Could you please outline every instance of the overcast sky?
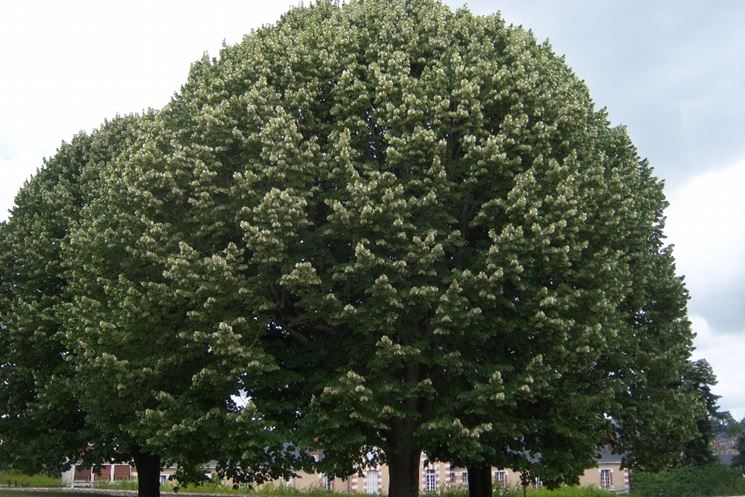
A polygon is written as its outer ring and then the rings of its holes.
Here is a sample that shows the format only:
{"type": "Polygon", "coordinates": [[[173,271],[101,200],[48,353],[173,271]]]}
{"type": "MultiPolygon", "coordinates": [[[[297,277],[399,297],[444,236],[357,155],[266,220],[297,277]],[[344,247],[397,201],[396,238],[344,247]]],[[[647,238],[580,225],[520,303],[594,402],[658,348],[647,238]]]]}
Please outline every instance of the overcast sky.
{"type": "MultiPolygon", "coordinates": [[[[691,295],[689,314],[697,335],[694,357],[709,359],[719,379],[720,406],[740,419],[745,415],[745,310],[745,262],[740,254],[745,246],[745,42],[745,2],[738,0],[657,2],[618,0],[486,0],[469,2],[470,9],[482,15],[500,10],[508,22],[531,28],[539,40],[546,39],[588,85],[598,107],[606,107],[613,123],[626,125],[641,155],[648,158],[666,184],[669,243],[674,243],[679,275],[684,275],[691,295]]],[[[275,21],[294,1],[261,2],[242,0],[183,1],[64,1],[26,0],[0,3],[0,61],[4,64],[0,81],[0,220],[6,219],[16,191],[57,147],[80,130],[91,131],[106,118],[163,106],[186,79],[190,63],[206,52],[216,56],[223,41],[233,45],[253,28],[275,21]]],[[[463,2],[446,1],[454,8],[463,2]]]]}

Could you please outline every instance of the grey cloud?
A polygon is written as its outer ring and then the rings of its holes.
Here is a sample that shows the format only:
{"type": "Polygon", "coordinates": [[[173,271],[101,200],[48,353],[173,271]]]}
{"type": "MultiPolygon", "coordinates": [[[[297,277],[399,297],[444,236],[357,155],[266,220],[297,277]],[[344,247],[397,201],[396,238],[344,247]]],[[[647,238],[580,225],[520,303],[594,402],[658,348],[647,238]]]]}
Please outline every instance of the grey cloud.
{"type": "Polygon", "coordinates": [[[719,287],[704,294],[694,295],[689,304],[689,313],[698,314],[705,316],[713,331],[720,333],[736,333],[742,331],[745,323],[745,282],[737,284],[719,287]]]}
{"type": "MultiPolygon", "coordinates": [[[[737,0],[683,0],[674,2],[629,2],[625,0],[530,0],[503,0],[499,2],[476,0],[469,2],[469,8],[480,15],[500,10],[507,22],[531,28],[539,41],[548,38],[555,51],[566,56],[566,61],[579,77],[585,80],[598,107],[606,107],[612,123],[626,125],[640,155],[649,159],[657,175],[665,180],[669,197],[673,200],[680,189],[707,172],[725,169],[745,160],[745,40],[745,2],[737,0]]],[[[741,273],[742,263],[716,248],[716,243],[730,240],[714,229],[718,241],[697,239],[701,219],[692,227],[685,218],[677,220],[680,227],[677,238],[686,267],[691,272],[689,314],[701,316],[706,321],[706,340],[697,339],[700,348],[695,355],[710,359],[720,380],[721,406],[741,415],[745,414],[739,361],[732,361],[732,351],[745,346],[745,307],[742,303],[745,284],[722,280],[723,264],[734,264],[733,274],[741,273]]],[[[741,220],[745,212],[722,211],[711,216],[711,222],[732,224],[732,220],[741,220]]],[[[695,217],[694,213],[677,205],[676,212],[695,217]]],[[[461,3],[448,1],[454,7],[461,3]]]]}
{"type": "Polygon", "coordinates": [[[548,0],[530,1],[508,0],[504,2],[475,1],[469,4],[473,11],[484,14],[499,8],[507,21],[532,28],[539,40],[548,38],[556,51],[565,54],[569,65],[586,81],[598,107],[607,107],[612,121],[626,125],[642,156],[648,157],[658,173],[671,187],[680,184],[689,175],[745,155],[745,145],[741,138],[745,133],[745,99],[742,92],[745,87],[745,37],[741,34],[745,21],[745,3],[736,1],[705,2],[701,1],[661,2],[637,2],[577,0],[558,2],[548,0]]]}

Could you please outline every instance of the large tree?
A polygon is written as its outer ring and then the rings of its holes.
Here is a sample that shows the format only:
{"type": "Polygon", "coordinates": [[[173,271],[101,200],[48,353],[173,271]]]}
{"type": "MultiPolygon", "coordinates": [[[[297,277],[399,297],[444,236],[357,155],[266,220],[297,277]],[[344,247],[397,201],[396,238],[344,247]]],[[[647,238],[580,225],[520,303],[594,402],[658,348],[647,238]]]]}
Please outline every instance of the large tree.
{"type": "MultiPolygon", "coordinates": [[[[479,383],[477,369],[456,390],[459,403],[444,403],[443,415],[461,412],[461,419],[468,427],[488,422],[501,428],[483,434],[475,440],[449,433],[433,449],[439,458],[456,460],[469,467],[471,495],[490,495],[490,466],[517,468],[542,479],[549,486],[565,483],[576,483],[583,470],[593,465],[599,447],[610,443],[626,456],[626,465],[632,467],[665,467],[678,461],[686,443],[694,437],[694,420],[704,410],[698,390],[690,388],[688,379],[691,332],[686,316],[686,293],[674,270],[670,250],[663,249],[662,236],[664,202],[661,183],[654,179],[645,161],[639,161],[625,179],[637,194],[638,232],[648,232],[646,237],[626,236],[624,253],[633,270],[626,284],[630,286],[614,317],[613,332],[603,337],[604,344],[595,347],[591,361],[585,368],[576,363],[540,390],[533,389],[533,397],[496,410],[486,401],[479,410],[479,399],[485,398],[485,382],[479,383]]],[[[497,355],[500,351],[486,348],[485,357],[497,355]]],[[[429,440],[438,440],[435,433],[429,440]]]]}
{"type": "MultiPolygon", "coordinates": [[[[140,173],[123,164],[123,158],[138,160],[151,150],[147,133],[157,123],[155,114],[114,119],[89,135],[80,135],[60,149],[19,192],[10,219],[0,230],[0,285],[0,376],[3,386],[0,402],[0,448],[3,461],[23,470],[53,472],[78,461],[91,466],[109,461],[133,463],[137,467],[140,496],[158,496],[160,468],[167,463],[177,464],[181,483],[202,480],[201,464],[210,459],[219,459],[223,473],[240,472],[239,476],[256,480],[287,474],[282,461],[283,447],[251,404],[236,405],[242,376],[273,366],[250,342],[257,337],[250,333],[241,344],[231,328],[238,327],[225,308],[225,300],[211,311],[203,306],[205,299],[240,294],[229,279],[230,247],[223,247],[222,257],[197,258],[180,235],[175,250],[181,254],[157,261],[143,229],[158,229],[146,215],[180,217],[179,210],[142,210],[145,205],[125,176],[140,173]],[[244,462],[250,461],[250,475],[244,462]]],[[[154,165],[140,180],[158,179],[154,165]]]]}
{"type": "MultiPolygon", "coordinates": [[[[176,130],[182,147],[155,146],[162,157],[143,156],[138,163],[166,178],[178,178],[181,170],[200,172],[186,191],[207,207],[208,217],[195,210],[206,230],[220,230],[219,245],[234,247],[244,312],[263,333],[262,344],[281,368],[274,380],[255,375],[243,384],[259,406],[324,453],[323,470],[342,474],[382,458],[391,466],[391,495],[416,494],[419,454],[438,437],[468,440],[483,446],[482,464],[494,462],[492,441],[514,439],[516,446],[544,452],[559,445],[562,417],[584,411],[592,426],[609,428],[600,436],[576,438],[577,426],[563,431],[568,444],[583,449],[571,467],[575,471],[613,426],[606,418],[633,389],[658,392],[678,379],[679,356],[687,357],[691,333],[678,305],[686,297],[678,280],[667,277],[654,288],[655,267],[667,271],[669,255],[660,248],[662,190],[621,129],[611,129],[603,112],[596,111],[586,89],[558,57],[520,28],[507,27],[498,16],[482,18],[429,1],[372,2],[336,6],[326,2],[290,12],[275,26],[262,29],[237,46],[224,49],[219,60],[198,63],[181,97],[159,118],[162,131],[176,130]],[[652,350],[639,350],[641,343],[665,347],[673,362],[668,377],[648,381],[652,350]],[[658,301],[674,300],[674,304],[645,326],[658,301]],[[547,411],[522,421],[530,409],[547,411]],[[552,404],[559,395],[577,398],[552,404]]],[[[133,183],[154,217],[174,189],[135,179],[133,183]]],[[[628,436],[637,417],[626,408],[616,415],[628,436]]],[[[173,252],[180,230],[152,239],[173,252]]],[[[215,296],[216,306],[236,296],[215,296]]]]}
{"type": "Polygon", "coordinates": [[[88,443],[97,436],[87,420],[75,393],[80,386],[75,380],[68,348],[63,340],[64,328],[60,313],[68,286],[62,247],[83,206],[98,193],[100,168],[116,154],[131,131],[133,118],[117,118],[90,135],[80,134],[60,148],[21,189],[17,196],[9,219],[2,228],[0,258],[0,371],[2,386],[0,404],[0,449],[3,460],[18,469],[53,472],[81,458],[89,462],[100,462],[88,443]]]}
{"type": "Polygon", "coordinates": [[[264,27],[214,58],[196,63],[179,95],[164,110],[141,119],[124,150],[105,164],[98,195],[85,205],[62,246],[68,283],[60,316],[80,388],[76,395],[89,421],[105,439],[156,466],[163,456],[187,463],[220,445],[218,456],[227,475],[249,479],[250,461],[265,460],[259,474],[279,474],[285,440],[324,450],[323,471],[344,475],[381,459],[391,466],[390,496],[416,496],[421,450],[456,459],[475,468],[512,464],[555,481],[571,481],[599,445],[619,428],[626,440],[671,418],[661,409],[659,423],[640,414],[652,394],[676,407],[683,398],[674,387],[690,345],[683,288],[672,272],[671,254],[661,250],[662,189],[621,128],[611,128],[604,112],[596,111],[586,88],[557,55],[522,29],[508,26],[497,16],[481,17],[428,0],[375,0],[338,5],[325,1],[289,12],[274,26],[264,27]],[[671,366],[662,371],[651,348],[662,346],[671,366]],[[230,396],[241,391],[251,400],[243,409],[230,396]]]}
{"type": "MultiPolygon", "coordinates": [[[[277,368],[257,343],[264,328],[254,320],[253,303],[247,299],[244,263],[226,222],[225,183],[229,170],[213,172],[216,163],[211,151],[191,140],[191,134],[202,136],[202,129],[171,124],[192,110],[182,107],[183,97],[157,113],[141,117],[124,150],[110,161],[101,173],[102,183],[98,196],[84,207],[63,249],[68,270],[68,302],[64,308],[66,341],[71,352],[76,382],[84,387],[75,392],[89,422],[100,435],[99,445],[111,445],[137,465],[139,496],[158,497],[160,468],[166,464],[177,464],[176,478],[184,484],[204,477],[201,464],[212,458],[218,461],[221,475],[255,481],[289,474],[284,465],[285,442],[256,408],[254,400],[239,402],[246,380],[277,368]]],[[[228,145],[223,136],[213,138],[228,145]]]]}

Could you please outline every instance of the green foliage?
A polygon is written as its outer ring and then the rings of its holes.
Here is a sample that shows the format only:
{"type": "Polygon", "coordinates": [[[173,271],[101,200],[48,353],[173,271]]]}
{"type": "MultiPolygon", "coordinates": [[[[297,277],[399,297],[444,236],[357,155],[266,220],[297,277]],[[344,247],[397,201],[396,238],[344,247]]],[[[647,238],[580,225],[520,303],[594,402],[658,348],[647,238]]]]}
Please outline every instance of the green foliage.
{"type": "MultiPolygon", "coordinates": [[[[130,490],[138,490],[138,482],[135,480],[121,480],[112,482],[108,481],[102,481],[94,481],[92,485],[94,488],[103,489],[130,490]]],[[[170,490],[174,487],[171,483],[167,483],[161,486],[161,489],[166,490],[170,490]]]]}
{"type": "MultiPolygon", "coordinates": [[[[609,497],[616,494],[594,487],[565,486],[553,490],[547,489],[528,490],[527,495],[534,497],[609,497]]],[[[512,497],[518,497],[522,495],[522,490],[515,490],[512,497]]]]}
{"type": "Polygon", "coordinates": [[[70,349],[61,338],[65,332],[59,309],[64,305],[67,280],[62,248],[81,209],[98,191],[100,170],[129,139],[134,118],[118,118],[91,135],[79,134],[68,144],[63,144],[57,152],[18,193],[10,218],[0,231],[0,380],[3,386],[0,392],[0,460],[17,468],[31,472],[40,470],[53,471],[80,457],[82,450],[96,435],[94,428],[87,424],[74,390],[81,386],[73,377],[74,365],[68,361],[70,349]]]}
{"type": "Polygon", "coordinates": [[[741,433],[737,439],[736,445],[737,453],[732,461],[732,467],[736,468],[744,474],[745,474],[745,433],[741,433]]]}
{"type": "Polygon", "coordinates": [[[29,475],[17,470],[0,471],[0,486],[15,487],[50,488],[63,487],[63,481],[58,477],[52,477],[48,475],[38,474],[29,475]]]}
{"type": "Polygon", "coordinates": [[[745,426],[743,426],[742,422],[735,419],[729,411],[723,411],[717,416],[712,418],[710,421],[715,435],[720,436],[736,437],[745,431],[745,426]]]}
{"type": "Polygon", "coordinates": [[[288,488],[280,485],[263,485],[249,490],[248,493],[252,495],[263,496],[290,496],[327,497],[359,497],[359,493],[342,492],[325,490],[318,488],[313,488],[305,490],[300,490],[292,488],[288,488]]]}
{"type": "Polygon", "coordinates": [[[26,489],[20,490],[15,490],[11,488],[2,488],[0,491],[3,497],[69,497],[70,495],[69,491],[61,490],[60,491],[46,490],[38,492],[30,491],[26,489]]]}
{"type": "MultiPolygon", "coordinates": [[[[294,496],[317,497],[358,497],[360,493],[353,493],[325,490],[318,488],[313,488],[302,490],[281,485],[265,484],[258,486],[236,488],[232,486],[212,483],[180,486],[172,482],[168,482],[161,487],[162,491],[175,492],[186,494],[223,494],[261,496],[294,496]]],[[[553,490],[529,488],[526,494],[532,497],[608,497],[615,494],[595,487],[563,486],[553,490]]],[[[130,481],[111,482],[98,482],[94,486],[99,489],[126,490],[137,490],[136,482],[130,481]]],[[[521,487],[494,487],[493,497],[522,497],[523,491],[521,487]]],[[[426,494],[438,497],[468,497],[468,492],[466,488],[461,489],[433,492],[426,494]]]]}
{"type": "Polygon", "coordinates": [[[436,0],[375,1],[323,2],[289,11],[276,25],[262,28],[215,58],[196,62],[182,91],[161,111],[117,122],[61,151],[20,193],[11,221],[0,229],[2,293],[0,300],[3,372],[15,386],[3,401],[3,436],[12,441],[17,418],[28,430],[14,439],[39,439],[47,468],[60,463],[64,447],[91,458],[178,463],[180,481],[199,481],[202,460],[216,458],[220,474],[239,482],[272,479],[311,462],[286,442],[324,451],[319,470],[343,476],[380,460],[391,464],[391,482],[416,480],[419,452],[461,463],[513,467],[552,486],[575,481],[600,446],[616,435],[634,465],[665,465],[690,437],[702,406],[694,393],[681,387],[692,338],[685,311],[686,293],[662,240],[664,198],[661,185],[621,128],[611,128],[605,112],[596,110],[585,85],[548,46],[496,16],[478,17],[463,9],[453,12],[436,0]],[[45,440],[35,430],[57,404],[73,415],[73,440],[45,440]],[[34,361],[20,362],[20,353],[41,340],[43,345],[34,361]]]}
{"type": "MultiPolygon", "coordinates": [[[[243,486],[237,487],[230,485],[225,485],[218,482],[207,482],[199,484],[192,484],[182,485],[177,482],[169,481],[160,487],[162,491],[173,492],[181,494],[218,494],[264,496],[282,496],[333,497],[359,497],[360,493],[353,493],[325,490],[318,488],[311,488],[304,490],[299,490],[295,488],[281,485],[265,484],[254,486],[243,486]]],[[[94,483],[94,487],[100,489],[125,490],[137,490],[137,481],[119,481],[117,482],[102,482],[94,483]]]]}
{"type": "MultiPolygon", "coordinates": [[[[160,487],[162,491],[169,492],[188,493],[211,494],[247,494],[251,490],[240,488],[236,488],[218,483],[206,482],[199,484],[182,484],[172,481],[168,481],[160,487]]],[[[127,480],[109,482],[108,481],[94,482],[93,487],[100,489],[125,490],[137,490],[138,486],[137,481],[127,480]]]]}
{"type": "Polygon", "coordinates": [[[720,464],[712,464],[707,466],[685,467],[664,470],[656,473],[646,472],[639,472],[634,475],[633,490],[632,495],[643,497],[693,497],[745,495],[745,481],[741,472],[720,464]]]}
{"type": "Polygon", "coordinates": [[[713,452],[713,445],[715,434],[714,428],[715,420],[721,419],[723,415],[719,410],[717,403],[719,396],[712,393],[711,388],[718,383],[711,367],[707,361],[703,359],[691,362],[690,367],[683,375],[690,388],[697,392],[701,399],[701,403],[706,406],[706,412],[696,420],[698,431],[695,438],[685,443],[683,454],[683,464],[691,466],[702,466],[714,463],[717,459],[713,452]]]}
{"type": "MultiPolygon", "coordinates": [[[[609,497],[616,494],[591,486],[561,486],[555,489],[548,489],[544,488],[536,489],[531,487],[526,490],[526,495],[532,497],[609,497]]],[[[494,487],[492,497],[523,497],[523,491],[522,487],[494,487]]],[[[432,493],[426,494],[440,497],[468,497],[468,491],[464,489],[460,490],[450,490],[442,492],[432,493]]]]}

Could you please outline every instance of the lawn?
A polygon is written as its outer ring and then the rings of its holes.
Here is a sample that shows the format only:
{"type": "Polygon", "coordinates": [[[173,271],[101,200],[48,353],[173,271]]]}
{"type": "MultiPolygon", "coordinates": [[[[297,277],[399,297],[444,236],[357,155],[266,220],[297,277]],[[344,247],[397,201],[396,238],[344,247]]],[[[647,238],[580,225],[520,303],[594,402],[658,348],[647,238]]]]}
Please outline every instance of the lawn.
{"type": "MultiPolygon", "coordinates": [[[[86,496],[107,497],[104,489],[100,493],[84,492],[65,492],[52,490],[47,492],[22,491],[10,488],[0,488],[0,497],[77,497],[86,496]]],[[[550,491],[544,490],[527,492],[528,497],[603,497],[613,495],[598,489],[573,487],[550,491]]],[[[349,497],[349,494],[334,494],[327,492],[290,492],[283,494],[293,497],[299,497],[303,495],[313,497],[331,496],[336,497],[349,497]]],[[[468,497],[466,492],[448,492],[431,494],[436,497],[468,497]]],[[[522,489],[498,494],[505,497],[522,497],[522,489]]],[[[254,493],[249,493],[246,497],[258,497],[262,495],[261,490],[254,493]]],[[[186,496],[190,492],[198,492],[199,490],[191,488],[184,493],[186,496]]],[[[280,495],[271,491],[263,495],[280,495]]],[[[202,492],[210,492],[203,488],[202,492]]],[[[356,496],[364,497],[363,493],[356,496]]],[[[428,496],[422,492],[421,496],[428,496]]]]}
{"type": "Polygon", "coordinates": [[[0,488],[0,497],[79,497],[82,495],[88,495],[92,497],[106,497],[106,494],[102,492],[94,494],[89,493],[78,493],[55,491],[43,492],[23,491],[7,488],[0,488]]]}

